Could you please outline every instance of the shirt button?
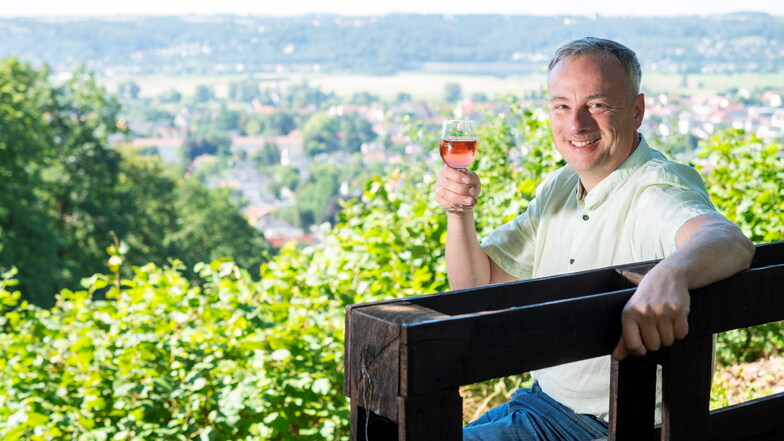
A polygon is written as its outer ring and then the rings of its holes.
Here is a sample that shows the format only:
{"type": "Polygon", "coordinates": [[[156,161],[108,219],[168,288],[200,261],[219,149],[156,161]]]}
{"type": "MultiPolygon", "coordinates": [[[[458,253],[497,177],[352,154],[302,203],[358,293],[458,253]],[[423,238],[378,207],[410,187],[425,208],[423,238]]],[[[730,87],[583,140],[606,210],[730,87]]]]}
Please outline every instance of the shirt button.
{"type": "Polygon", "coordinates": [[[569,263],[572,264],[574,263],[575,259],[571,258],[573,259],[570,259],[569,263]]]}
{"type": "Polygon", "coordinates": [[[589,220],[589,216],[586,214],[585,213],[582,217],[582,218],[584,221],[588,221],[589,220]]]}

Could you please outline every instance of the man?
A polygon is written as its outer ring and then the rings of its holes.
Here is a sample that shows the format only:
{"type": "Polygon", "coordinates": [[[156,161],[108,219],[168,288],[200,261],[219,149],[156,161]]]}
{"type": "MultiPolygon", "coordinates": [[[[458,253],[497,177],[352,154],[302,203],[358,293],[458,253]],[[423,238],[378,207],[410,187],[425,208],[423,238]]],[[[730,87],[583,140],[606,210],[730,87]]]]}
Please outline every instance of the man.
{"type": "MultiPolygon", "coordinates": [[[[616,359],[657,350],[685,337],[688,331],[689,291],[730,276],[748,267],[755,249],[739,228],[714,210],[699,174],[692,168],[672,162],[650,147],[638,131],[644,115],[644,95],[640,93],[640,65],[634,52],[617,42],[594,38],[584,38],[570,42],[558,50],[550,62],[548,80],[550,116],[553,141],[568,165],[547,176],[524,213],[494,232],[480,244],[476,236],[473,211],[449,212],[446,250],[447,270],[451,288],[456,289],[585,270],[653,259],[664,259],[645,276],[622,313],[622,335],[612,355],[616,359]]],[[[517,390],[508,404],[497,407],[464,428],[464,440],[592,440],[606,435],[609,400],[610,356],[548,368],[531,373],[536,382],[532,390],[517,390]]],[[[473,172],[463,172],[446,167],[439,172],[435,189],[436,200],[444,208],[456,203],[474,207],[481,190],[480,178],[473,172]]]]}

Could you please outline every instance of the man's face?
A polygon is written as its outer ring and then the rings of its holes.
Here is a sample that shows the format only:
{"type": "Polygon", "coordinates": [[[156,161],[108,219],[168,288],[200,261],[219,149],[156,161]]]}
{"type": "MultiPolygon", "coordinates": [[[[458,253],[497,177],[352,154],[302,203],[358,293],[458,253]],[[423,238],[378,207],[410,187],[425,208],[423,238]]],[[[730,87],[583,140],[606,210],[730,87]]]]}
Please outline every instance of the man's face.
{"type": "Polygon", "coordinates": [[[566,58],[554,67],[548,77],[552,134],[557,149],[569,165],[576,170],[585,188],[589,191],[627,159],[637,145],[637,130],[641,124],[644,113],[644,97],[641,93],[634,97],[628,78],[618,62],[611,58],[593,55],[566,58]]]}

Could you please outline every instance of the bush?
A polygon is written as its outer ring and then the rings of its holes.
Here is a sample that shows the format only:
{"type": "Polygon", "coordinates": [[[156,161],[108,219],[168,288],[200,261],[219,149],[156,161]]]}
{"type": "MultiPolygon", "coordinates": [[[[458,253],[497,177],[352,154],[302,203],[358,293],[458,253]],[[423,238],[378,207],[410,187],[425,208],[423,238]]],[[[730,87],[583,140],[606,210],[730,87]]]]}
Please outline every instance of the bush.
{"type": "Polygon", "coordinates": [[[84,291],[61,291],[55,307],[49,311],[21,302],[7,275],[0,287],[0,300],[9,311],[0,319],[0,373],[0,435],[4,439],[152,440],[335,439],[346,438],[347,410],[339,373],[343,347],[341,341],[342,309],[325,299],[302,297],[284,299],[271,293],[229,261],[197,265],[198,274],[206,281],[202,287],[190,286],[177,262],[167,269],[149,265],[136,269],[133,279],[119,280],[99,275],[85,281],[84,291]],[[105,289],[107,300],[90,300],[94,294],[105,289]]]}

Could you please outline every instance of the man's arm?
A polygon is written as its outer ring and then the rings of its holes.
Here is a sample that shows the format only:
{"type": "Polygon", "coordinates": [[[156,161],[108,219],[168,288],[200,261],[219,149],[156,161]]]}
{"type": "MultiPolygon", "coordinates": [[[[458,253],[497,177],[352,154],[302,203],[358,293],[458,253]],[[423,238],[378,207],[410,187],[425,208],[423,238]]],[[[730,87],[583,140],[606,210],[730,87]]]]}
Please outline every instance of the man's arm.
{"type": "MultiPolygon", "coordinates": [[[[461,213],[447,212],[447,227],[446,254],[447,274],[451,289],[462,289],[496,283],[509,282],[517,280],[502,269],[492,261],[480,246],[476,232],[473,211],[469,210],[461,213]]],[[[453,204],[465,205],[473,207],[481,190],[481,184],[477,175],[472,172],[462,172],[445,166],[438,174],[435,189],[436,199],[440,206],[447,207],[453,204]]]]}
{"type": "Polygon", "coordinates": [[[623,359],[630,353],[643,356],[648,350],[655,351],[663,345],[668,347],[677,339],[683,339],[688,332],[688,316],[690,305],[689,290],[696,289],[731,276],[749,267],[755,251],[754,246],[736,225],[721,216],[708,214],[695,217],[682,225],[676,235],[677,251],[664,259],[646,274],[635,293],[626,305],[622,315],[623,334],[613,353],[615,359],[623,359]]]}

